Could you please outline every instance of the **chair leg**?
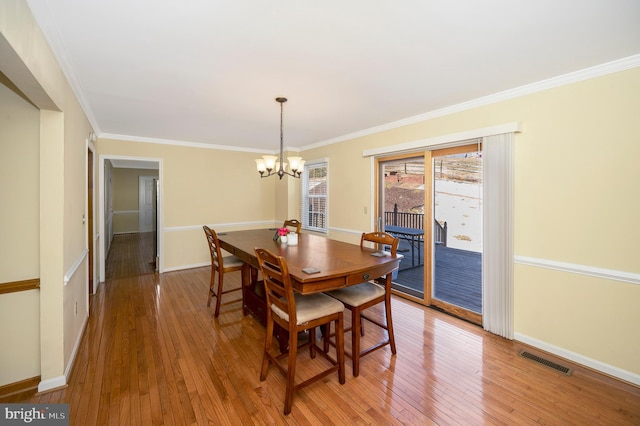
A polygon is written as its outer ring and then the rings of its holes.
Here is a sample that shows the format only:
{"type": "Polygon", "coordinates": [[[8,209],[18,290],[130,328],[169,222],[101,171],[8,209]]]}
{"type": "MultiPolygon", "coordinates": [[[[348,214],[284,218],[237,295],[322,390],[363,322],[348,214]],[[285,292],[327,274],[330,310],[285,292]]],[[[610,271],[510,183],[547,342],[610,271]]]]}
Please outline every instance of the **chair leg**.
{"type": "Polygon", "coordinates": [[[352,337],[352,347],[351,349],[352,353],[353,375],[356,378],[359,374],[360,351],[361,329],[361,312],[357,309],[352,310],[352,329],[351,333],[352,337]]]}
{"type": "Polygon", "coordinates": [[[314,359],[316,355],[316,346],[315,348],[316,341],[315,343],[316,337],[316,329],[317,328],[313,327],[309,329],[309,340],[310,344],[309,346],[310,354],[310,358],[314,359]]]}
{"type": "Polygon", "coordinates": [[[290,414],[292,406],[292,401],[295,388],[295,376],[297,355],[298,337],[298,333],[294,331],[289,333],[289,347],[288,360],[287,379],[285,399],[284,412],[285,415],[290,414]]]}
{"type": "Polygon", "coordinates": [[[264,381],[266,378],[270,361],[269,356],[272,344],[274,324],[272,320],[269,317],[267,320],[266,332],[265,345],[264,349],[262,366],[260,376],[260,381],[264,381]]]}
{"type": "Polygon", "coordinates": [[[216,299],[216,306],[214,314],[214,316],[216,319],[219,315],[221,303],[221,299],[223,287],[223,280],[224,274],[219,271],[218,272],[218,287],[216,299]]]}
{"type": "Polygon", "coordinates": [[[331,322],[321,327],[323,338],[323,349],[325,353],[328,353],[330,346],[331,322]]]}
{"type": "MultiPolygon", "coordinates": [[[[342,312],[335,324],[336,334],[336,356],[338,364],[339,381],[340,385],[345,383],[345,365],[344,342],[344,330],[343,317],[342,312]]],[[[328,351],[328,336],[325,341],[328,351]]],[[[330,322],[326,327],[330,328],[330,322]]]]}
{"type": "Polygon", "coordinates": [[[392,321],[391,308],[390,300],[386,300],[385,303],[387,330],[392,354],[396,354],[396,348],[392,321]]]}
{"type": "Polygon", "coordinates": [[[215,273],[215,269],[212,268],[210,278],[210,283],[207,307],[210,307],[212,298],[213,298],[214,294],[215,273]]]}

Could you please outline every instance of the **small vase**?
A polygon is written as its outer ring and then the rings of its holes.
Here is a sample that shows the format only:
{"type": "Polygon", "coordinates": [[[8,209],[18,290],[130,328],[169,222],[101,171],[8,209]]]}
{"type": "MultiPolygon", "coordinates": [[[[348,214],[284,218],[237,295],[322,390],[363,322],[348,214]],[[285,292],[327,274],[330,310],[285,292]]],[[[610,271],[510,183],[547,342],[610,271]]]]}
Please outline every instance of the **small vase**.
{"type": "Polygon", "coordinates": [[[280,235],[280,240],[282,244],[286,244],[287,243],[287,239],[288,239],[286,235],[282,235],[281,237],[280,235]]]}

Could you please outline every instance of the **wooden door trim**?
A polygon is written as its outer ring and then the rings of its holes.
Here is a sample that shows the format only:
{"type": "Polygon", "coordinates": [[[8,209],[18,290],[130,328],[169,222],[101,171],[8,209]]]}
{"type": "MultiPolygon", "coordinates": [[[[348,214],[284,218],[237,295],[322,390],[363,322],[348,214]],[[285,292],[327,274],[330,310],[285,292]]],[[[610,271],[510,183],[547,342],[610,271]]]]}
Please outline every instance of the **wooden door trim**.
{"type": "Polygon", "coordinates": [[[478,325],[482,325],[482,314],[479,314],[452,304],[447,303],[441,300],[433,299],[430,305],[439,309],[445,312],[454,316],[478,325]]]}
{"type": "MultiPolygon", "coordinates": [[[[374,173],[374,180],[375,184],[374,191],[374,204],[375,230],[378,231],[378,217],[385,213],[380,211],[380,195],[381,191],[380,182],[380,163],[412,158],[423,158],[425,169],[425,176],[427,176],[427,167],[430,162],[430,151],[420,151],[416,152],[406,153],[375,158],[374,173]]],[[[431,263],[424,261],[424,272],[423,279],[425,291],[422,299],[392,288],[392,293],[398,296],[422,305],[428,306],[426,287],[426,282],[427,274],[431,274],[431,263]]],[[[431,255],[427,253],[426,242],[431,240],[432,228],[426,226],[428,222],[427,216],[432,216],[432,212],[425,212],[423,227],[424,231],[423,240],[425,243],[425,249],[423,252],[424,259],[429,259],[431,255]]],[[[427,206],[429,198],[431,194],[431,185],[425,185],[424,194],[424,205],[427,206]]]]}

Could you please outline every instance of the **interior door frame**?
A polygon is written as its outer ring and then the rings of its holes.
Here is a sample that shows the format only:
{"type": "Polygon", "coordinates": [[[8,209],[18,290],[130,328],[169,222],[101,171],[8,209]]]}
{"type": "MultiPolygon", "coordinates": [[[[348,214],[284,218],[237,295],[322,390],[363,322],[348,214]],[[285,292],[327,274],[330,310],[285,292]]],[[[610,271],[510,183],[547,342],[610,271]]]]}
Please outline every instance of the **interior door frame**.
{"type": "MultiPolygon", "coordinates": [[[[164,267],[163,244],[164,239],[163,224],[163,162],[162,158],[137,157],[105,154],[101,154],[99,160],[99,172],[98,189],[99,189],[98,224],[101,240],[107,237],[105,213],[106,193],[106,186],[109,182],[105,182],[105,162],[109,160],[121,160],[137,162],[146,162],[157,164],[158,175],[157,212],[157,257],[158,261],[156,267],[159,273],[164,272],[164,267]]],[[[99,280],[101,283],[105,281],[105,272],[106,254],[105,250],[99,250],[99,280]]],[[[101,241],[100,247],[105,247],[104,241],[101,241]]]]}
{"type": "Polygon", "coordinates": [[[88,296],[95,294],[98,284],[97,262],[98,252],[97,248],[96,223],[96,166],[96,146],[97,136],[92,130],[86,140],[86,158],[85,171],[86,169],[85,201],[87,216],[84,218],[86,222],[86,227],[87,267],[87,272],[86,305],[88,310],[92,299],[88,296]]]}
{"type": "Polygon", "coordinates": [[[87,148],[87,218],[87,238],[88,260],[88,294],[94,294],[95,290],[95,249],[94,226],[95,221],[94,214],[95,210],[94,195],[95,187],[94,183],[95,179],[94,164],[94,152],[89,145],[87,148]]]}

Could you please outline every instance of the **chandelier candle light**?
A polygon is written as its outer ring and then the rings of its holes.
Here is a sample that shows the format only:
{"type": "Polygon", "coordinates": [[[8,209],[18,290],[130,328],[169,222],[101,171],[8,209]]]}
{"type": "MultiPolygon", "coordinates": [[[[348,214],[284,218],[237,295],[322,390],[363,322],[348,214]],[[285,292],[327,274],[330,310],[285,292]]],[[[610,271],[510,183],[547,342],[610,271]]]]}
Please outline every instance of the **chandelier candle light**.
{"type": "Polygon", "coordinates": [[[268,177],[276,174],[281,180],[284,175],[288,175],[300,179],[305,161],[300,157],[287,157],[289,164],[282,161],[283,157],[283,104],[288,100],[285,98],[279,97],[275,99],[280,105],[281,110],[280,119],[280,153],[279,157],[271,155],[264,155],[262,159],[256,159],[257,169],[262,178],[268,177]],[[286,171],[288,164],[290,168],[290,171],[286,171]]]}

